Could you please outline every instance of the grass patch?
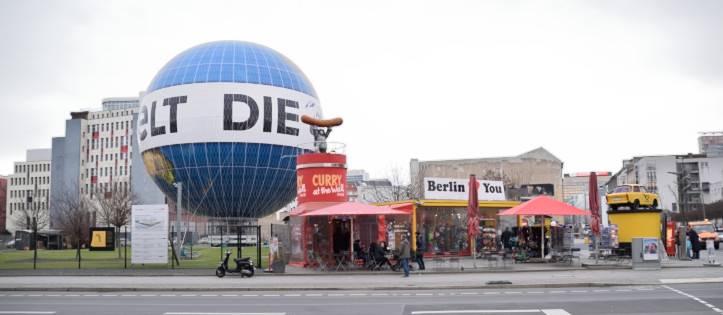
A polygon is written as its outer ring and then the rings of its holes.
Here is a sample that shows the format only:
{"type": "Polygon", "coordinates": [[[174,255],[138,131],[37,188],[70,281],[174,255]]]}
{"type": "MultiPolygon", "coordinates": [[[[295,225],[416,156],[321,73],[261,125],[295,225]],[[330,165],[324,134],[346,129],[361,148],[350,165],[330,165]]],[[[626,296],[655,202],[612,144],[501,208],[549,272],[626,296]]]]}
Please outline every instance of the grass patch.
{"type": "MultiPolygon", "coordinates": [[[[81,249],[81,269],[124,269],[123,247],[114,251],[90,251],[86,249],[81,249]],[[121,258],[117,257],[120,250],[121,258]]],[[[78,269],[76,250],[68,249],[66,250],[38,250],[37,259],[37,269],[78,269]]],[[[222,250],[218,247],[200,246],[193,246],[194,259],[181,259],[181,264],[175,268],[208,269],[213,269],[220,263],[222,250]]],[[[0,269],[33,269],[33,251],[27,250],[9,250],[0,252],[0,269]]],[[[170,255],[169,249],[169,263],[163,264],[131,265],[131,248],[127,247],[127,260],[129,269],[171,269],[170,255]]],[[[243,256],[252,258],[257,266],[256,247],[242,247],[243,256]]],[[[261,247],[262,267],[267,267],[268,247],[261,247]]],[[[236,257],[236,248],[233,246],[231,257],[236,257]]],[[[187,247],[186,251],[190,254],[190,247],[187,247]]]]}

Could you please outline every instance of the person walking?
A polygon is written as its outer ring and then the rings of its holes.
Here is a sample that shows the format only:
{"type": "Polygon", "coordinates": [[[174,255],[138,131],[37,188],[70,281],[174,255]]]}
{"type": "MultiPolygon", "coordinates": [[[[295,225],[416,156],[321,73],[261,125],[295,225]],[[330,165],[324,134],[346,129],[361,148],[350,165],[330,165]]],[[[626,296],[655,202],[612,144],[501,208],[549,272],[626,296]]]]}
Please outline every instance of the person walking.
{"type": "Polygon", "coordinates": [[[504,249],[506,250],[510,250],[512,249],[512,245],[510,241],[511,237],[512,239],[513,234],[507,226],[503,232],[502,231],[501,237],[501,241],[504,249]]]}
{"type": "Polygon", "coordinates": [[[693,256],[692,259],[699,259],[699,252],[701,248],[701,246],[699,236],[696,231],[692,228],[689,227],[688,235],[690,239],[693,252],[693,256]]]}
{"type": "Polygon", "coordinates": [[[425,266],[423,258],[424,248],[424,239],[423,235],[418,232],[416,232],[417,245],[417,249],[415,253],[415,259],[418,265],[418,269],[421,270],[425,270],[425,266]]]}
{"type": "Polygon", "coordinates": [[[400,248],[399,257],[401,260],[402,267],[404,272],[404,277],[409,277],[409,260],[411,256],[410,251],[410,244],[407,236],[405,235],[404,235],[400,244],[400,248]]]}

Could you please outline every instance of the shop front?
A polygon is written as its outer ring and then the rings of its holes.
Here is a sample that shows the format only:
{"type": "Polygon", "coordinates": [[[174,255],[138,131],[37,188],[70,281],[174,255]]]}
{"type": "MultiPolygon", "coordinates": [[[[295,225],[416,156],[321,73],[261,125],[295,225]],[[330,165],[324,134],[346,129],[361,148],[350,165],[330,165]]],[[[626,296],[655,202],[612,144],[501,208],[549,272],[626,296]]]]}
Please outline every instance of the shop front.
{"type": "MultiPolygon", "coordinates": [[[[444,256],[471,256],[471,241],[468,236],[467,229],[467,200],[409,200],[400,202],[384,203],[380,204],[411,213],[410,234],[417,236],[412,238],[412,249],[423,252],[425,257],[444,256]]],[[[480,234],[476,242],[477,246],[477,252],[481,252],[487,249],[491,250],[497,247],[499,240],[499,233],[507,226],[515,226],[514,218],[499,217],[498,213],[506,209],[516,206],[520,202],[499,200],[500,201],[479,201],[479,214],[480,234]]]]}

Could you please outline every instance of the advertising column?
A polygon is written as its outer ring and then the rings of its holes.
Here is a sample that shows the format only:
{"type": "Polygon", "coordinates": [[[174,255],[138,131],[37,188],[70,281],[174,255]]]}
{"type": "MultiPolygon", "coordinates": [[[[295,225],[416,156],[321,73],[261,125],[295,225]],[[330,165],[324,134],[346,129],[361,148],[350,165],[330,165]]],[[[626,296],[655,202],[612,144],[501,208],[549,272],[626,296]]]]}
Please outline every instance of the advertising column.
{"type": "Polygon", "coordinates": [[[302,204],[308,202],[343,202],[347,201],[346,183],[346,156],[341,154],[323,153],[313,153],[297,156],[297,196],[298,204],[302,204]]]}

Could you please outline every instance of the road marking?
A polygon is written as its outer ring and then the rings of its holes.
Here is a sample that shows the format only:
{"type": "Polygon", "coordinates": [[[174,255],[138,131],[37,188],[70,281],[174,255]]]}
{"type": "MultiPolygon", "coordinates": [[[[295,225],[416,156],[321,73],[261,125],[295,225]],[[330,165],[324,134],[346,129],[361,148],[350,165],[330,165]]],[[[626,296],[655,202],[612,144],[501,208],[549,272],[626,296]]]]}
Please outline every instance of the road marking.
{"type": "Polygon", "coordinates": [[[496,295],[501,293],[499,292],[486,292],[482,294],[486,295],[496,295]]]}
{"type": "Polygon", "coordinates": [[[530,294],[544,294],[544,292],[540,291],[530,291],[526,293],[530,294]]]}
{"type": "Polygon", "coordinates": [[[184,294],[180,296],[184,297],[194,297],[198,295],[195,294],[184,294]]]}
{"type": "Polygon", "coordinates": [[[723,282],[723,277],[719,277],[715,278],[690,278],[668,279],[659,279],[660,283],[671,284],[692,283],[704,283],[723,282]]]}
{"type": "Polygon", "coordinates": [[[387,296],[390,294],[384,293],[376,293],[372,294],[372,296],[387,296]]]}
{"type": "Polygon", "coordinates": [[[207,312],[165,312],[164,315],[286,315],[286,313],[229,313],[207,312]]]}
{"type": "Polygon", "coordinates": [[[86,297],[96,297],[99,295],[95,294],[86,294],[82,296],[86,297]]]}
{"type": "Polygon", "coordinates": [[[507,294],[520,294],[523,292],[515,291],[510,291],[506,292],[503,293],[507,294]]]}
{"type": "Polygon", "coordinates": [[[203,294],[200,296],[205,297],[215,297],[219,295],[215,294],[203,294]]]}
{"type": "Polygon", "coordinates": [[[627,289],[619,289],[614,291],[618,292],[630,292],[633,290],[627,289]]]}
{"type": "Polygon", "coordinates": [[[723,310],[721,310],[701,299],[690,294],[684,292],[680,290],[675,289],[666,285],[661,286],[667,289],[676,293],[692,299],[704,305],[714,311],[720,314],[723,314],[723,310]]]}
{"type": "Polygon", "coordinates": [[[433,294],[429,293],[417,293],[414,295],[419,296],[433,296],[433,294]]]}
{"type": "MultiPolygon", "coordinates": [[[[323,295],[321,294],[306,294],[305,296],[319,297],[323,295]]],[[[244,296],[246,296],[245,294],[244,296]]]]}
{"type": "Polygon", "coordinates": [[[13,294],[8,296],[15,297],[21,297],[25,295],[22,294],[13,294]]]}
{"type": "Polygon", "coordinates": [[[101,296],[108,297],[115,297],[118,295],[114,294],[105,294],[101,296]]]}
{"type": "MultiPolygon", "coordinates": [[[[126,297],[134,297],[137,295],[133,294],[124,294],[121,296],[126,297]]],[[[73,296],[71,295],[65,295],[68,296],[73,296]]]]}
{"type": "Polygon", "coordinates": [[[67,294],[63,296],[72,297],[77,297],[81,295],[75,294],[67,294]]]}
{"type": "Polygon", "coordinates": [[[597,290],[594,290],[594,292],[608,292],[611,290],[605,289],[601,289],[597,290]]]}
{"type": "Polygon", "coordinates": [[[478,293],[476,292],[462,292],[461,295],[478,295],[478,293]]]}
{"type": "Polygon", "coordinates": [[[355,294],[349,294],[349,296],[367,296],[367,294],[365,293],[359,293],[355,294]]]}
{"type": "Polygon", "coordinates": [[[57,294],[49,294],[45,296],[52,297],[59,297],[63,295],[57,294]]]}
{"type": "Polygon", "coordinates": [[[519,309],[515,310],[452,310],[430,311],[413,311],[410,313],[414,315],[433,314],[478,314],[501,313],[542,313],[546,315],[571,315],[571,314],[562,309],[519,309]]]}
{"type": "Polygon", "coordinates": [[[57,312],[53,311],[0,311],[0,314],[54,314],[57,312]]]}
{"type": "Polygon", "coordinates": [[[154,297],[157,295],[155,294],[143,294],[140,296],[145,297],[154,297]]]}
{"type": "Polygon", "coordinates": [[[562,290],[557,290],[553,291],[551,291],[549,292],[555,294],[562,293],[566,293],[566,291],[562,290]]]}
{"type": "Polygon", "coordinates": [[[337,297],[344,296],[344,294],[329,294],[326,296],[333,297],[337,297]]]}
{"type": "MultiPolygon", "coordinates": [[[[239,295],[235,294],[226,294],[221,296],[228,297],[236,297],[239,295]]],[[[286,296],[291,296],[289,295],[288,295],[286,296]]]]}
{"type": "Polygon", "coordinates": [[[0,296],[7,296],[4,294],[0,294],[0,296]]]}
{"type": "Polygon", "coordinates": [[[573,290],[569,292],[576,293],[587,293],[587,290],[573,290]]]}

